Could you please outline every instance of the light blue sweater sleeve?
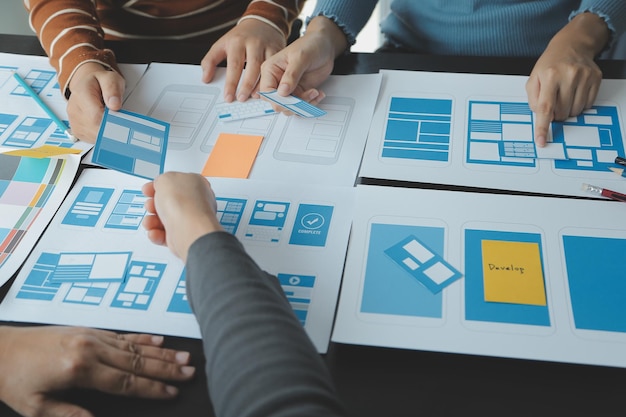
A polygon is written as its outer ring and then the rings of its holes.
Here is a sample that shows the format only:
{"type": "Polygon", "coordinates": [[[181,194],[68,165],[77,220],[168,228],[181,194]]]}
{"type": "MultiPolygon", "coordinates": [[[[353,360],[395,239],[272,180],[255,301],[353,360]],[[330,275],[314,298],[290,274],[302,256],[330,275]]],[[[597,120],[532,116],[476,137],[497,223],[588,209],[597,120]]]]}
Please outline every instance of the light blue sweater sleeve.
{"type": "Polygon", "coordinates": [[[334,21],[344,32],[348,41],[349,45],[353,45],[359,32],[361,31],[369,19],[379,0],[318,0],[311,17],[324,16],[334,21]]]}
{"type": "Polygon", "coordinates": [[[626,0],[582,0],[579,9],[572,12],[570,19],[581,13],[588,12],[594,13],[603,18],[607,24],[612,33],[612,41],[626,32],[626,0]]]}
{"type": "MultiPolygon", "coordinates": [[[[527,56],[534,57],[541,55],[554,35],[579,13],[592,12],[605,19],[614,40],[626,31],[626,0],[406,0],[392,0],[390,14],[381,22],[381,29],[388,43],[420,53],[451,55],[527,56]]],[[[323,15],[333,20],[344,32],[350,44],[354,43],[356,36],[367,22],[377,4],[377,0],[318,0],[313,16],[323,15]]]]}

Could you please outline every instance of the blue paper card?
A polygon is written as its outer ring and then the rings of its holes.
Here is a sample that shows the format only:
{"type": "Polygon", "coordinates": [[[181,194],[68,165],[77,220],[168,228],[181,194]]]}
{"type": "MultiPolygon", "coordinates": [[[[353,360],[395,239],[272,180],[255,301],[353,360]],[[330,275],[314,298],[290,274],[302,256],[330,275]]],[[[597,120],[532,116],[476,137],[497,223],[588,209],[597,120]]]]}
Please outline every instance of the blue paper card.
{"type": "Polygon", "coordinates": [[[416,237],[411,235],[386,250],[385,253],[397,264],[432,292],[437,293],[450,284],[462,277],[462,274],[448,263],[439,255],[434,252],[416,237]]]}
{"type": "Polygon", "coordinates": [[[169,124],[165,122],[139,114],[123,110],[114,112],[106,108],[93,152],[92,162],[105,167],[133,175],[149,179],[153,179],[164,171],[164,167],[169,131],[169,124]]]}
{"type": "Polygon", "coordinates": [[[79,253],[64,252],[59,254],[58,261],[50,281],[54,283],[59,282],[122,282],[125,280],[128,266],[133,252],[113,252],[97,253],[93,252],[79,253]]]}
{"type": "Polygon", "coordinates": [[[286,97],[280,96],[276,90],[269,92],[259,92],[260,95],[280,106],[294,113],[307,118],[313,118],[322,116],[326,114],[325,111],[299,98],[292,95],[286,97]]]}

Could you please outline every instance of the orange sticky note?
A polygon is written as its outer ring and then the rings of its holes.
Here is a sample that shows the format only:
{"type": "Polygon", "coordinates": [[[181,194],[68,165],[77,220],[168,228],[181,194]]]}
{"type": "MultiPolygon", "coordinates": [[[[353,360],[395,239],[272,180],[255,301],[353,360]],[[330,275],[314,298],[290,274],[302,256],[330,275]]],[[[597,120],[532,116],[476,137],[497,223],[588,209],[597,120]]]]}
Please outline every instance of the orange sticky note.
{"type": "Polygon", "coordinates": [[[3,153],[9,155],[26,157],[37,158],[39,159],[44,158],[52,157],[69,154],[81,154],[81,149],[66,148],[50,145],[43,145],[43,146],[35,148],[14,150],[3,153]]]}
{"type": "Polygon", "coordinates": [[[539,247],[538,243],[526,242],[516,242],[489,240],[483,240],[482,244],[484,292],[485,301],[494,302],[546,306],[546,299],[544,277],[539,247]]]}
{"type": "Polygon", "coordinates": [[[216,142],[202,171],[202,175],[212,177],[248,178],[250,172],[256,158],[262,142],[263,136],[248,135],[221,133],[216,142]]]}

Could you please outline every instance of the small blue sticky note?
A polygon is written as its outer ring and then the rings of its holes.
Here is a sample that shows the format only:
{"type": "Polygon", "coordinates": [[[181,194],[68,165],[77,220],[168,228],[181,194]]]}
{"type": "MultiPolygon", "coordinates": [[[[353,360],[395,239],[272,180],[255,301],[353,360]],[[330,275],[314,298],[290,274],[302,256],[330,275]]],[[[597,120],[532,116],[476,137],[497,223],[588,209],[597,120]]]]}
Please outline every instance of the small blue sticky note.
{"type": "Polygon", "coordinates": [[[280,96],[276,90],[269,92],[259,92],[260,95],[280,106],[294,113],[307,118],[314,118],[322,116],[326,114],[325,111],[299,98],[292,95],[286,97],[280,96]]]}
{"type": "Polygon", "coordinates": [[[437,293],[450,284],[462,277],[462,274],[448,263],[438,254],[433,251],[429,248],[415,236],[411,235],[386,250],[385,253],[398,265],[433,293],[437,293]]]}
{"type": "Polygon", "coordinates": [[[321,247],[325,246],[331,221],[333,211],[333,207],[329,206],[306,204],[300,204],[298,210],[289,243],[294,245],[313,246],[317,246],[321,247]]]}
{"type": "Polygon", "coordinates": [[[133,175],[149,179],[153,179],[164,171],[164,167],[169,131],[169,124],[165,122],[139,114],[123,110],[114,112],[106,108],[93,152],[92,161],[105,167],[133,175]]]}

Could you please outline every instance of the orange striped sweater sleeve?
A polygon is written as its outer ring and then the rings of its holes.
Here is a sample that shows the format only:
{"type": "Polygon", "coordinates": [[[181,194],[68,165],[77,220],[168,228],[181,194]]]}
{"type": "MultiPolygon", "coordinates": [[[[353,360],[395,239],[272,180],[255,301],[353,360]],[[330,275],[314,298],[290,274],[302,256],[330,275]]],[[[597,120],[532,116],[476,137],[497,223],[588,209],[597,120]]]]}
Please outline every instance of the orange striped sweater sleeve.
{"type": "Polygon", "coordinates": [[[306,0],[252,0],[249,5],[241,20],[252,18],[263,21],[283,33],[285,37],[289,36],[292,23],[299,15],[306,0]]]}
{"type": "Polygon", "coordinates": [[[192,40],[212,43],[243,19],[257,19],[273,27],[288,37],[292,23],[300,13],[306,0],[95,0],[24,0],[24,4],[29,13],[29,21],[57,73],[60,86],[66,94],[70,78],[80,65],[87,62],[97,62],[108,68],[119,72],[113,51],[105,48],[105,39],[192,40]]]}
{"type": "Polygon", "coordinates": [[[61,91],[66,92],[71,77],[80,64],[87,62],[97,62],[108,68],[119,72],[113,52],[104,47],[104,35],[98,20],[94,2],[77,0],[24,0],[25,7],[29,12],[29,23],[39,39],[42,46],[49,58],[51,64],[56,70],[61,91]]]}

